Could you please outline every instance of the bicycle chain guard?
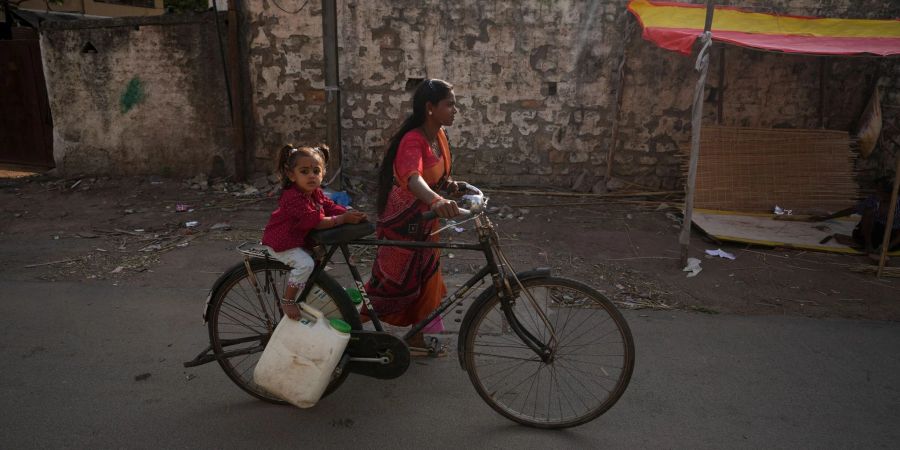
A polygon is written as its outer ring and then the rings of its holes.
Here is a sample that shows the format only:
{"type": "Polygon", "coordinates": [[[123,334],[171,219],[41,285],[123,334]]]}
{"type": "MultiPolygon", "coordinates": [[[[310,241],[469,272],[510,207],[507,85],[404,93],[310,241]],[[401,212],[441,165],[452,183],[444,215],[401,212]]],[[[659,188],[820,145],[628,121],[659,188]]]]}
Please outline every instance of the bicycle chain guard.
{"type": "Polygon", "coordinates": [[[410,363],[410,353],[406,344],[402,339],[385,332],[353,330],[347,348],[347,352],[351,358],[376,358],[389,357],[389,363],[352,361],[348,362],[345,370],[358,374],[380,379],[391,379],[399,377],[406,372],[410,363]]]}

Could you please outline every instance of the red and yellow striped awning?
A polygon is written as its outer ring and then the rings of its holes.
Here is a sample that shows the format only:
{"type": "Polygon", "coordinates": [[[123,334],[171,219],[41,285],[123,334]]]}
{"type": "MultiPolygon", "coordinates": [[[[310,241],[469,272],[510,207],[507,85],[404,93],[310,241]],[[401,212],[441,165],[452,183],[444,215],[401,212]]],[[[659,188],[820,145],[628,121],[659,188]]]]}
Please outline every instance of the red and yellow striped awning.
{"type": "MultiPolygon", "coordinates": [[[[868,54],[884,56],[900,54],[900,20],[836,19],[778,15],[748,12],[736,8],[719,6],[715,8],[712,29],[712,39],[741,46],[766,50],[819,55],[845,55],[868,54]]],[[[706,5],[644,0],[630,0],[628,8],[643,26],[643,37],[663,48],[690,55],[694,43],[703,31],[706,14],[706,5]]]]}

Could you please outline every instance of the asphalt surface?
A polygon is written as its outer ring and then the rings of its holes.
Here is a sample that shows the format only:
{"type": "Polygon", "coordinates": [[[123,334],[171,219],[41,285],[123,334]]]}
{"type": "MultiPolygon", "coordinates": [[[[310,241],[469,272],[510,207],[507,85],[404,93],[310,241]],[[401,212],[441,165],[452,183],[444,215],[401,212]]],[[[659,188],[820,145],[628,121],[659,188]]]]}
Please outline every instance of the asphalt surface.
{"type": "Polygon", "coordinates": [[[900,327],[897,323],[807,319],[776,316],[748,317],[681,312],[626,311],[635,338],[637,362],[631,383],[622,399],[606,414],[584,426],[562,431],[540,431],[517,425],[496,414],[477,395],[454,357],[417,360],[403,377],[388,382],[352,375],[340,389],[310,410],[266,404],[249,396],[231,383],[215,363],[189,369],[181,367],[209,343],[200,317],[206,290],[215,278],[214,272],[200,272],[188,282],[175,282],[164,270],[186,270],[187,261],[130,283],[33,281],[15,272],[0,272],[1,360],[8,362],[0,374],[0,442],[6,448],[496,448],[895,448],[900,440],[900,327]]]}

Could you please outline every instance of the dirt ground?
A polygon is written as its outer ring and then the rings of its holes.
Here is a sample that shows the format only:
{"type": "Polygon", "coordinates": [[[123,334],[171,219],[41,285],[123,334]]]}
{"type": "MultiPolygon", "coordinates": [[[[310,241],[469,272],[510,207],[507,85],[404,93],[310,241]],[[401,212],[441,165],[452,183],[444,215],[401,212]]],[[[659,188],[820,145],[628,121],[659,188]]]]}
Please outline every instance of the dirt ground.
{"type": "MultiPolygon", "coordinates": [[[[489,186],[485,188],[509,258],[519,271],[534,267],[553,267],[554,273],[581,280],[595,286],[623,308],[682,309],[711,314],[790,315],[900,321],[900,278],[881,278],[849,270],[853,267],[870,264],[865,257],[711,242],[694,231],[690,255],[701,260],[702,272],[691,278],[679,266],[678,237],[680,214],[674,203],[661,199],[610,200],[593,197],[567,197],[514,193],[492,193],[489,186]],[[736,260],[705,256],[703,250],[720,248],[732,254],[736,260]]],[[[240,259],[224,260],[201,253],[229,249],[244,241],[257,241],[276,200],[274,187],[262,175],[246,185],[206,179],[181,180],[158,178],[85,178],[63,179],[0,171],[0,272],[15,279],[123,284],[132,283],[152,284],[164,275],[168,284],[191,279],[198,273],[220,273],[240,259]],[[181,270],[161,270],[179,259],[181,270]]],[[[464,275],[477,269],[482,256],[473,252],[446,251],[442,260],[444,273],[464,275]]],[[[373,213],[372,188],[360,185],[350,191],[356,208],[373,213]]],[[[457,241],[474,240],[473,233],[448,230],[443,237],[457,241]]],[[[354,253],[363,265],[371,261],[371,249],[357,248],[354,253]]]]}

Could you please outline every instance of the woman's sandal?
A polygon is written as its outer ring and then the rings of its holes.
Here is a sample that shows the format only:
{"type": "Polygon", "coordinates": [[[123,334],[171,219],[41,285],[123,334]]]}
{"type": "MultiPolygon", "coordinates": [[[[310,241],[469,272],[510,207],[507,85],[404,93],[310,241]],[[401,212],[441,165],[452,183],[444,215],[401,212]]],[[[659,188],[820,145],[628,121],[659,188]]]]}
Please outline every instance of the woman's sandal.
{"type": "Polygon", "coordinates": [[[446,345],[441,344],[438,338],[430,337],[427,347],[409,347],[410,356],[414,358],[422,358],[426,357],[437,358],[444,357],[448,355],[447,349],[446,345]]]}

